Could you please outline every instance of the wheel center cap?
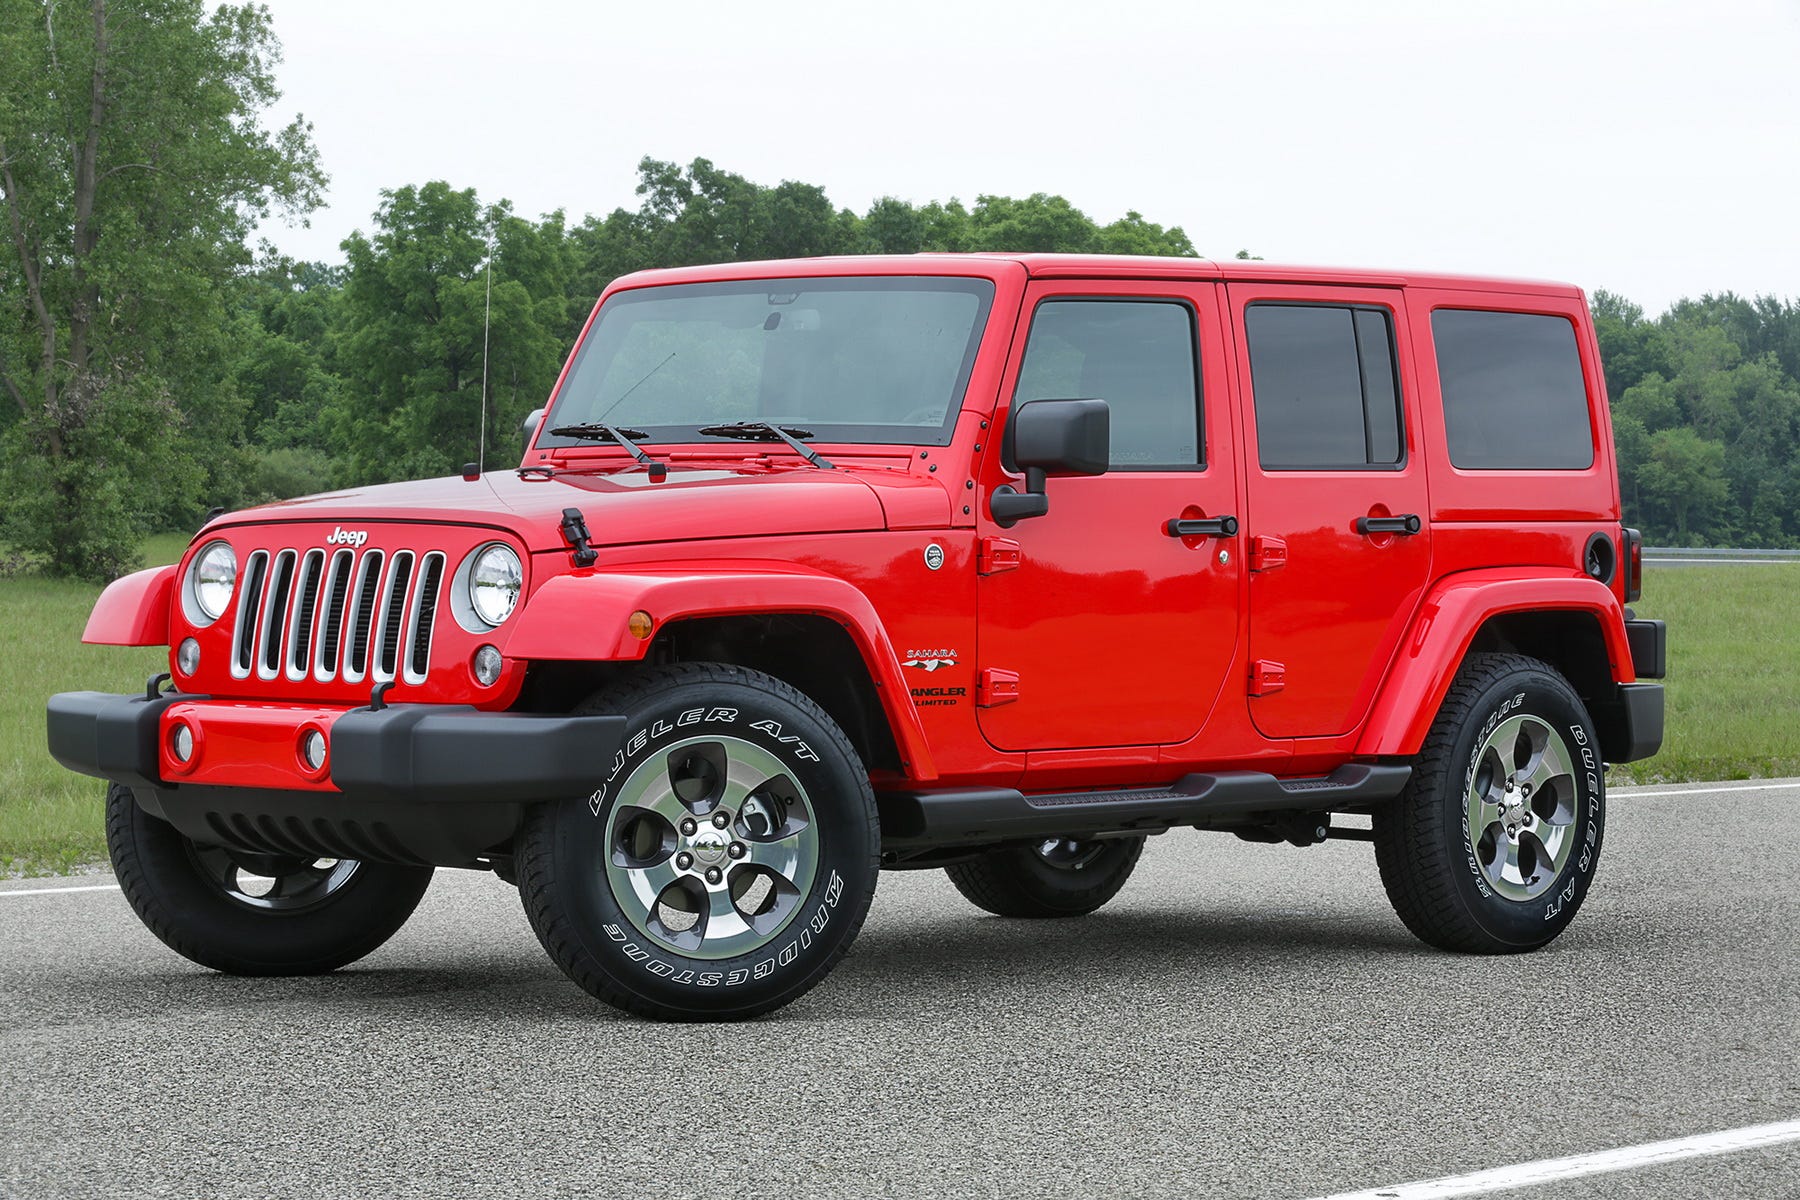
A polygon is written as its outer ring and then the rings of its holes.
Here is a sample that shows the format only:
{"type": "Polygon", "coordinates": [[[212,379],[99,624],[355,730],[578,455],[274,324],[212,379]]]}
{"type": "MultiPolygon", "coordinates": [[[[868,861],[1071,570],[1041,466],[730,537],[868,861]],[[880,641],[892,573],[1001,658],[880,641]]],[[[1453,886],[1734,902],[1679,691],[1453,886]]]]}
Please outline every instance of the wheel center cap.
{"type": "Polygon", "coordinates": [[[697,860],[710,865],[716,865],[726,858],[728,850],[728,841],[722,832],[709,829],[698,834],[691,842],[691,850],[697,860]]]}

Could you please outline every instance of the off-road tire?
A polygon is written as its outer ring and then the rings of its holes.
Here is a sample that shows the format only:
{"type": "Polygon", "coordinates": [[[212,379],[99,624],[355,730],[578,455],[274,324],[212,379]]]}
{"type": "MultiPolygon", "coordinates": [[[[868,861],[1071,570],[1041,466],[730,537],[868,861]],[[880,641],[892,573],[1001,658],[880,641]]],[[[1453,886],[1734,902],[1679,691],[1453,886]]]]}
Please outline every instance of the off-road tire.
{"type": "MultiPolygon", "coordinates": [[[[588,698],[579,711],[627,716],[620,751],[596,767],[594,794],[536,806],[529,812],[516,841],[516,866],[525,913],[545,950],[570,979],[595,997],[625,1012],[670,1021],[734,1020],[757,1016],[788,1004],[819,982],[844,957],[867,915],[879,871],[879,829],[874,797],[865,768],[844,733],[816,703],[787,683],[732,664],[690,663],[657,668],[588,698]],[[742,954],[707,958],[706,935],[715,919],[728,926],[730,913],[720,912],[693,927],[701,945],[691,953],[653,935],[647,923],[658,910],[630,893],[615,894],[619,830],[637,786],[662,772],[679,793],[677,756],[694,750],[721,746],[732,774],[746,753],[777,765],[802,790],[814,867],[803,891],[797,884],[783,925],[742,954]]],[[[713,816],[730,808],[718,793],[692,810],[704,835],[713,816]]],[[[738,866],[754,865],[755,857],[720,863],[728,891],[738,866]]],[[[684,838],[657,845],[650,858],[680,847],[700,848],[684,838]]],[[[697,866],[682,872],[681,885],[697,884],[697,866]]],[[[735,819],[723,831],[739,846],[735,819]]],[[[708,884],[701,905],[716,895],[717,885],[708,884]]],[[[749,814],[748,800],[738,799],[738,816],[749,814]]]]}
{"type": "Polygon", "coordinates": [[[1142,852],[1145,840],[1142,836],[1111,839],[1086,844],[1094,847],[1093,857],[1062,866],[1046,858],[1037,845],[1006,848],[989,852],[975,859],[944,868],[956,889],[976,906],[999,916],[1021,918],[1073,917],[1091,913],[1110,901],[1127,882],[1142,852]]]}
{"type": "Polygon", "coordinates": [[[431,867],[358,862],[339,887],[294,910],[258,909],[236,898],[202,870],[200,855],[219,856],[223,852],[192,842],[170,824],[143,811],[128,788],[111,783],[106,798],[106,833],[111,860],[124,897],[154,936],[186,958],[217,971],[246,976],[288,976],[326,973],[369,955],[397,932],[417,907],[434,873],[431,867]]]}
{"type": "Polygon", "coordinates": [[[1373,814],[1374,844],[1381,877],[1393,907],[1406,926],[1423,941],[1445,950],[1489,954],[1527,951],[1547,944],[1566,928],[1588,895],[1605,832],[1603,768],[1595,726],[1581,699],[1563,676],[1543,661],[1517,654],[1472,654],[1460,668],[1414,763],[1413,775],[1399,798],[1373,814]],[[1507,726],[1522,717],[1531,731],[1558,737],[1568,760],[1567,797],[1559,796],[1563,782],[1539,790],[1569,804],[1567,858],[1556,864],[1556,855],[1519,854],[1534,864],[1531,887],[1498,883],[1483,865],[1495,861],[1472,826],[1486,820],[1471,816],[1471,793],[1479,788],[1485,795],[1493,773],[1481,757],[1492,739],[1505,739],[1507,726]],[[1522,894],[1508,897],[1502,885],[1522,894]]]}

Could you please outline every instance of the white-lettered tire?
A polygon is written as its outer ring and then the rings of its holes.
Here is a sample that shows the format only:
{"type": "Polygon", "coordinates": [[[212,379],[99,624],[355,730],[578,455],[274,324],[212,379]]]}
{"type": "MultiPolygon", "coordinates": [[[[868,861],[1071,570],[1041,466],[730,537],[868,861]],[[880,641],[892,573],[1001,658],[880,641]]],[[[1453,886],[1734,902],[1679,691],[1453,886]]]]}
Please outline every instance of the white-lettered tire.
{"type": "Polygon", "coordinates": [[[209,968],[238,975],[275,976],[326,973],[366,956],[393,936],[417,907],[434,873],[433,868],[287,855],[244,854],[190,840],[169,824],[142,811],[129,788],[113,783],[107,790],[107,838],[111,859],[123,894],[149,930],[179,954],[209,968]]]}
{"type": "Polygon", "coordinates": [[[1145,839],[1141,836],[1098,840],[1052,838],[1026,846],[1002,848],[944,869],[957,891],[977,906],[995,915],[1024,918],[1073,917],[1093,912],[1113,898],[1129,878],[1141,854],[1145,839]]]}
{"type": "Polygon", "coordinates": [[[1374,815],[1375,850],[1384,885],[1398,916],[1417,937],[1440,948],[1471,953],[1508,953],[1533,949],[1552,941],[1570,923],[1591,887],[1605,831],[1603,767],[1595,727],[1579,696],[1562,675],[1543,662],[1520,654],[1472,654],[1460,669],[1414,764],[1414,773],[1401,797],[1374,815]]]}
{"type": "Polygon", "coordinates": [[[590,697],[582,709],[626,716],[622,747],[598,769],[593,795],[538,806],[528,817],[517,841],[516,862],[522,899],[533,930],[558,966],[590,994],[625,1011],[666,1020],[725,1020],[758,1016],[792,1001],[820,981],[846,953],[866,917],[879,870],[879,829],[868,775],[845,735],[822,709],[795,688],[764,674],[736,666],[697,663],[650,669],[631,682],[590,697]]]}

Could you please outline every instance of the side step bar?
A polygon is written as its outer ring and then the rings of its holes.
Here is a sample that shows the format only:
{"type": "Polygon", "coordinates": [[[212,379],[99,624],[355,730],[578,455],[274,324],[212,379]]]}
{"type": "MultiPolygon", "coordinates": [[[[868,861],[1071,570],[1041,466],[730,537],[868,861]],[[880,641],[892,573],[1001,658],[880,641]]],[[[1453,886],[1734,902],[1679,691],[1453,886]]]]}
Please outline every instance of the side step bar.
{"type": "Polygon", "coordinates": [[[1265,813],[1320,812],[1389,800],[1398,795],[1410,777],[1412,768],[1402,765],[1349,764],[1322,778],[1285,779],[1258,772],[1192,773],[1166,788],[1031,795],[1005,788],[883,792],[878,794],[883,850],[910,850],[1014,841],[1081,834],[1157,831],[1179,825],[1198,824],[1265,813]]]}

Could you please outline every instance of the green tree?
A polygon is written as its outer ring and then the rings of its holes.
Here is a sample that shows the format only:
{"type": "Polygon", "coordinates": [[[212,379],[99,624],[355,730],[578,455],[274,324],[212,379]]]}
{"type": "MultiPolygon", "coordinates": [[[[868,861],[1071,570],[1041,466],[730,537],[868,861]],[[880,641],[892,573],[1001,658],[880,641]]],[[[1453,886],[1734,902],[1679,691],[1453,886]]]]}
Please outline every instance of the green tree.
{"type": "Polygon", "coordinates": [[[0,186],[5,206],[0,262],[0,386],[17,412],[5,431],[6,540],[42,557],[52,573],[105,578],[133,562],[141,535],[194,505],[209,473],[196,443],[230,439],[242,412],[224,377],[225,286],[250,259],[244,240],[256,222],[276,209],[301,214],[316,205],[323,182],[307,124],[298,119],[270,133],[262,118],[279,96],[272,73],[281,56],[264,8],[225,4],[208,16],[196,0],[144,0],[132,5],[0,0],[0,186]]]}
{"type": "Polygon", "coordinates": [[[1690,427],[1676,427],[1658,432],[1650,437],[1647,460],[1638,472],[1637,485],[1646,502],[1661,506],[1668,516],[1679,544],[1690,544],[1690,533],[1705,535],[1720,525],[1715,515],[1730,495],[1724,473],[1726,453],[1723,444],[1702,438],[1690,427]]]}
{"type": "Polygon", "coordinates": [[[345,328],[336,348],[344,383],[324,421],[327,445],[341,456],[344,483],[448,474],[480,454],[484,411],[489,446],[509,445],[518,420],[548,394],[565,353],[573,265],[561,211],[535,223],[516,216],[506,202],[483,209],[475,193],[439,181],[385,192],[372,236],[355,233],[343,243],[348,257],[342,307],[345,328]]]}

